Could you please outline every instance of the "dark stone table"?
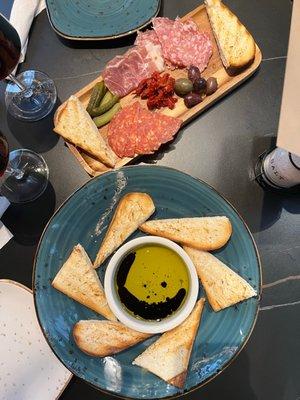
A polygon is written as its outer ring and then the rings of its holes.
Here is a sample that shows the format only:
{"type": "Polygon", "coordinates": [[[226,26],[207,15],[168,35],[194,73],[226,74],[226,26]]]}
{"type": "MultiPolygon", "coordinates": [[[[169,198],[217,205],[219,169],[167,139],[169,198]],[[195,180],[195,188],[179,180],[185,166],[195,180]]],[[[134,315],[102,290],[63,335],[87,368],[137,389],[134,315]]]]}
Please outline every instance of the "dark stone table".
{"type": "MultiPolygon", "coordinates": [[[[252,167],[259,155],[274,145],[277,130],[286,58],[292,4],[290,0],[227,0],[228,4],[246,25],[254,36],[263,53],[263,61],[258,72],[250,79],[180,131],[175,140],[151,157],[140,159],[141,163],[152,163],[173,167],[200,178],[212,185],[229,199],[245,219],[254,235],[261,256],[264,287],[261,309],[256,326],[248,344],[231,366],[208,385],[186,396],[187,399],[226,400],[300,400],[300,266],[300,208],[299,195],[276,194],[264,192],[253,179],[252,167]]],[[[45,194],[34,203],[21,206],[11,206],[3,217],[3,221],[14,234],[14,238],[0,251],[0,277],[13,279],[31,287],[32,264],[37,244],[44,226],[56,208],[76,189],[89,179],[60,139],[52,133],[52,116],[40,122],[28,124],[15,121],[7,115],[4,102],[5,82],[0,82],[0,131],[7,136],[11,149],[25,147],[35,150],[44,156],[50,168],[50,184],[45,194]]],[[[133,36],[116,41],[80,44],[63,41],[51,30],[45,10],[36,19],[33,25],[26,60],[19,70],[34,68],[45,72],[53,78],[57,86],[60,102],[95,78],[108,60],[122,52],[133,43],[133,36]]],[[[112,398],[99,392],[78,379],[74,377],[60,399],[66,400],[112,398]]],[[[160,14],[171,18],[185,14],[200,3],[196,0],[164,0],[160,14]]],[[[12,0],[1,0],[0,11],[9,16],[12,0]]]]}

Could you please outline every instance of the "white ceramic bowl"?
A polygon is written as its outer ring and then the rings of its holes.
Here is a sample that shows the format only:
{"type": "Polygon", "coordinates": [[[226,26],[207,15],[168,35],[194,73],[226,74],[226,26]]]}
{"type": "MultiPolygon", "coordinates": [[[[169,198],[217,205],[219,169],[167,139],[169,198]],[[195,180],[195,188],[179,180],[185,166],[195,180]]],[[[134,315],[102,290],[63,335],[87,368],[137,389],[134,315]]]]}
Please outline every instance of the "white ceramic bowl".
{"type": "Polygon", "coordinates": [[[199,285],[197,274],[193,263],[184,250],[178,245],[170,240],[164,238],[153,236],[144,236],[130,241],[126,243],[118,249],[111,259],[106,270],[104,282],[104,288],[108,304],[112,311],[121,323],[135,330],[142,332],[155,334],[167,331],[175,327],[184,321],[191,312],[197,300],[199,285]],[[143,245],[149,244],[156,244],[164,246],[174,251],[179,255],[186,265],[189,277],[189,290],[185,300],[179,309],[170,316],[165,318],[160,321],[147,320],[143,320],[136,318],[125,309],[120,300],[115,287],[115,275],[119,265],[123,258],[134,249],[143,245]]]}

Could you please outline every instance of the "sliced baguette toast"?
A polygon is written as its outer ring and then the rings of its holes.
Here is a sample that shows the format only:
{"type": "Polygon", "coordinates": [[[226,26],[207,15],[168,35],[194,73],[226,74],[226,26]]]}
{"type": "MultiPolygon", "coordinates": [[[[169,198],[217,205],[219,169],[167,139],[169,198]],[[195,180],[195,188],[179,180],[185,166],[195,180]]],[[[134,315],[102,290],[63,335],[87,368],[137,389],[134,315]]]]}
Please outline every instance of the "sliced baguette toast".
{"type": "Polygon", "coordinates": [[[94,268],[99,267],[102,262],[115,250],[144,222],[150,217],[155,210],[154,204],[151,198],[148,194],[144,193],[133,192],[125,195],[119,202],[111,222],[96,257],[94,264],[94,268]]]}
{"type": "Polygon", "coordinates": [[[254,60],[256,49],[255,43],[253,38],[242,23],[238,19],[222,2],[221,0],[205,0],[206,9],[218,47],[219,51],[224,67],[233,73],[238,72],[248,66],[254,60]]]}
{"type": "Polygon", "coordinates": [[[190,356],[199,325],[204,305],[205,299],[201,298],[197,303],[190,315],[184,322],[175,328],[165,333],[133,361],[133,364],[144,368],[163,379],[168,383],[181,388],[184,386],[186,378],[190,356]]]}
{"type": "Polygon", "coordinates": [[[57,122],[54,128],[54,131],[63,137],[68,141],[86,151],[97,158],[108,166],[113,167],[117,160],[116,156],[104,140],[90,116],[76,96],[71,96],[68,100],[63,110],[61,110],[57,118],[57,122]]]}
{"type": "Polygon", "coordinates": [[[209,302],[214,311],[219,311],[223,309],[255,296],[258,293],[250,286],[248,282],[210,253],[186,247],[184,249],[192,260],[196,268],[198,275],[206,293],[209,302]]]}
{"type": "Polygon", "coordinates": [[[96,272],[93,268],[90,260],[83,247],[79,243],[72,251],[69,257],[63,265],[55,277],[52,283],[52,286],[66,295],[107,318],[111,320],[116,320],[116,318],[110,309],[107,303],[103,287],[96,272]]]}
{"type": "Polygon", "coordinates": [[[127,327],[119,322],[111,321],[89,320],[83,320],[75,323],[73,330],[73,335],[75,342],[80,349],[82,351],[92,356],[104,357],[115,354],[132,346],[146,339],[152,335],[149,334],[138,332],[127,327]]]}
{"type": "Polygon", "coordinates": [[[161,236],[188,246],[204,250],[214,250],[219,248],[226,244],[230,237],[232,232],[232,228],[229,218],[222,216],[218,216],[214,217],[204,217],[186,218],[174,219],[152,220],[145,222],[138,228],[147,233],[154,235],[161,236]]]}

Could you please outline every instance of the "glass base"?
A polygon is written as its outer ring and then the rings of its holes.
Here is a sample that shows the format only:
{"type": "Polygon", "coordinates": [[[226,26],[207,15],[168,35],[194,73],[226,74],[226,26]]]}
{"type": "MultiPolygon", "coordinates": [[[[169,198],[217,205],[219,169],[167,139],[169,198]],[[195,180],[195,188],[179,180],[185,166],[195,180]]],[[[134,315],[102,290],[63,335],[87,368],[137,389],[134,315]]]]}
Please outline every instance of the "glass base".
{"type": "Polygon", "coordinates": [[[20,83],[26,89],[22,90],[16,83],[12,82],[8,83],[5,94],[5,101],[8,112],[15,118],[25,121],[36,121],[41,119],[50,113],[56,103],[57,93],[53,80],[49,78],[46,74],[39,71],[29,70],[15,76],[20,83]]]}
{"type": "Polygon", "coordinates": [[[7,171],[3,176],[4,180],[3,184],[1,186],[1,195],[6,196],[11,203],[24,203],[32,201],[36,199],[43,194],[48,184],[49,170],[44,158],[31,150],[23,149],[18,149],[10,153],[7,171]]]}

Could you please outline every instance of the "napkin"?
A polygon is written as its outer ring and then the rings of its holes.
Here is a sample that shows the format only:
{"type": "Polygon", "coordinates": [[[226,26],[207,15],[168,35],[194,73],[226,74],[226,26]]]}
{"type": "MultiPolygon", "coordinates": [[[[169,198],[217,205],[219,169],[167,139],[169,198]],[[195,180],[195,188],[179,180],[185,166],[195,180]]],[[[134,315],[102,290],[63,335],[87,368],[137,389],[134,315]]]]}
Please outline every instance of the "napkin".
{"type": "MultiPolygon", "coordinates": [[[[13,237],[12,233],[7,229],[1,221],[0,222],[0,249],[13,237]]],[[[10,203],[5,197],[1,196],[0,197],[0,219],[4,213],[10,204],[10,203]]]]}
{"type": "MultiPolygon", "coordinates": [[[[14,0],[13,6],[11,11],[10,20],[11,23],[17,31],[20,37],[21,43],[21,53],[19,63],[24,61],[27,48],[29,31],[34,18],[36,16],[46,7],[45,0],[14,0]]],[[[12,74],[16,72],[17,67],[16,67],[12,74]]]]}

